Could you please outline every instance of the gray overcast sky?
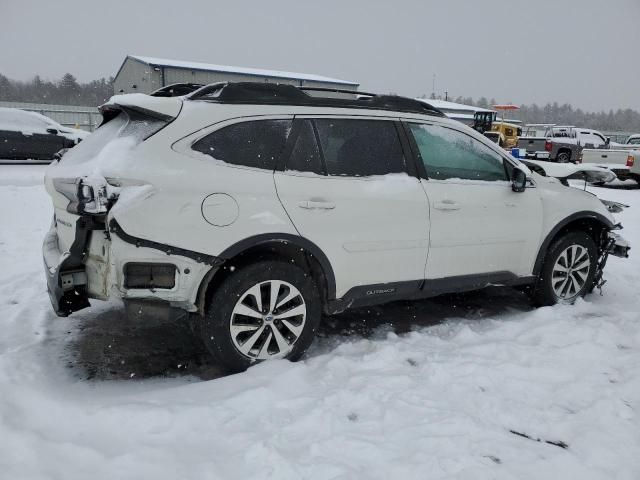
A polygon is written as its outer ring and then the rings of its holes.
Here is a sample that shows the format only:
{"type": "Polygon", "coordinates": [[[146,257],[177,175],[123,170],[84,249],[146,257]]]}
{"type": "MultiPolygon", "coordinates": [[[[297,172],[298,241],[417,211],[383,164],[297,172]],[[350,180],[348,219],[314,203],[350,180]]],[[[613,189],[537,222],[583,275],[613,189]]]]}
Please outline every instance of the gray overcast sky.
{"type": "Polygon", "coordinates": [[[351,1],[315,0],[219,1],[59,0],[0,0],[0,73],[15,79],[28,79],[37,73],[46,78],[57,79],[67,71],[84,81],[115,74],[126,54],[132,54],[321,74],[360,82],[363,89],[414,96],[431,93],[434,72],[437,94],[448,90],[451,96],[494,97],[501,102],[529,103],[568,102],[588,110],[627,108],[640,109],[640,0],[495,0],[351,1]]]}

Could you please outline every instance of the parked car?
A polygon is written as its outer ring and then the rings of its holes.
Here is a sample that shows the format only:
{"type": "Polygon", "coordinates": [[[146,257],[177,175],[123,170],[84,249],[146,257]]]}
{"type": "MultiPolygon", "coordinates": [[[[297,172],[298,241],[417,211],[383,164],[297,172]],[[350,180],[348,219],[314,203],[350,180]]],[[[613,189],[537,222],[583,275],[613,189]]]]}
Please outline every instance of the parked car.
{"type": "Polygon", "coordinates": [[[640,184],[640,143],[637,150],[621,149],[583,149],[581,153],[581,161],[586,165],[596,165],[606,167],[613,171],[620,180],[634,180],[640,184]]]}
{"type": "MultiPolygon", "coordinates": [[[[583,148],[609,148],[609,139],[597,130],[582,128],[571,126],[560,126],[554,125],[546,128],[543,135],[539,136],[522,136],[518,141],[518,147],[526,150],[526,158],[555,161],[561,163],[572,162],[576,162],[583,148]]],[[[524,134],[531,133],[530,129],[525,128],[524,134]]]]}
{"type": "Polygon", "coordinates": [[[636,134],[629,136],[626,141],[625,144],[630,145],[638,145],[640,148],[640,134],[636,134]]]}
{"type": "Polygon", "coordinates": [[[56,152],[73,147],[90,133],[77,129],[64,127],[47,117],[34,112],[30,112],[18,109],[0,107],[0,160],[37,160],[52,161],[56,152]]]}
{"type": "Polygon", "coordinates": [[[571,303],[600,284],[607,255],[627,256],[628,244],[614,232],[619,226],[598,197],[534,173],[482,135],[421,102],[402,97],[346,92],[347,99],[322,97],[323,90],[285,85],[254,83],[220,83],[201,88],[186,96],[162,98],[138,94],[115,96],[102,109],[104,123],[89,138],[47,169],[45,183],[54,205],[54,220],[42,246],[51,305],[61,317],[89,306],[89,298],[119,297],[141,309],[153,306],[166,312],[189,312],[198,323],[205,344],[219,362],[232,370],[241,370],[258,361],[274,358],[298,359],[311,343],[323,312],[331,314],[355,307],[476,289],[495,284],[527,286],[536,304],[571,303]]]}

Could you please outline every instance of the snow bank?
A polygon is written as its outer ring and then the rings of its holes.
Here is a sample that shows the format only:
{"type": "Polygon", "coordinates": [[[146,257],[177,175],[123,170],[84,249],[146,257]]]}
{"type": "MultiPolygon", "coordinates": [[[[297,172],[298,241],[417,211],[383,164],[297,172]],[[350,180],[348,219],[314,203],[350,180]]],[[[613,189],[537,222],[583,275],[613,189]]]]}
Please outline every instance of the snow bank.
{"type": "MultiPolygon", "coordinates": [[[[558,306],[532,310],[516,302],[513,307],[464,315],[465,309],[427,301],[421,302],[410,332],[398,335],[392,331],[393,317],[370,337],[331,335],[318,341],[306,359],[297,363],[277,361],[259,365],[244,373],[208,381],[182,376],[135,380],[108,381],[87,381],[74,376],[65,363],[73,358],[69,349],[88,340],[83,327],[116,306],[100,304],[66,319],[56,318],[49,307],[42,270],[40,244],[51,218],[50,202],[42,187],[0,185],[0,203],[13,207],[0,210],[0,396],[0,470],[3,478],[128,479],[233,478],[321,479],[528,478],[640,479],[640,316],[636,298],[640,275],[637,257],[610,260],[604,296],[593,295],[573,306],[558,306]],[[436,326],[424,327],[436,309],[441,312],[436,326]]],[[[596,189],[602,197],[633,205],[621,215],[626,238],[640,244],[640,191],[596,189]]],[[[387,315],[406,307],[385,307],[374,311],[387,315]]],[[[496,298],[487,293],[487,308],[496,298]]]]}

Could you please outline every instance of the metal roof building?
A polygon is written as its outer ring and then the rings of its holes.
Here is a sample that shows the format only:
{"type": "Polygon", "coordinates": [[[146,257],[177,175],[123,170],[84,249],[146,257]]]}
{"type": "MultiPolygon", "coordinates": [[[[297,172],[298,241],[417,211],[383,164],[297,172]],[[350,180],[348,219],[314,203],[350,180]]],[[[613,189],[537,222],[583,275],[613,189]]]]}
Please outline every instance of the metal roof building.
{"type": "Polygon", "coordinates": [[[474,114],[477,112],[491,112],[492,110],[443,100],[418,98],[417,100],[427,103],[440,110],[448,117],[459,121],[468,125],[473,125],[474,121],[474,114]]]}
{"type": "Polygon", "coordinates": [[[133,55],[128,55],[122,64],[115,77],[114,88],[115,93],[149,93],[164,86],[176,83],[197,83],[206,84],[224,81],[252,81],[280,83],[318,87],[339,88],[357,91],[358,83],[318,75],[250,68],[219,65],[195,62],[191,62],[133,55]]]}
{"type": "MultiPolygon", "coordinates": [[[[427,103],[443,112],[448,117],[459,121],[468,125],[474,125],[474,114],[477,112],[495,112],[496,110],[489,109],[452,102],[443,100],[435,99],[415,98],[418,100],[427,103]]],[[[519,120],[513,119],[504,119],[505,122],[518,124],[523,123],[519,120]]]]}

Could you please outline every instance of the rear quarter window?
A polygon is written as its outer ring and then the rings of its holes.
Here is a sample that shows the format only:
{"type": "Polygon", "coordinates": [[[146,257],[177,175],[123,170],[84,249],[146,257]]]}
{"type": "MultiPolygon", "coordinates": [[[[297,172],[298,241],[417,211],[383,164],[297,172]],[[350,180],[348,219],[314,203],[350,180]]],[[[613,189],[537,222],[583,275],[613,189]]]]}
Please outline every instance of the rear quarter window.
{"type": "Polygon", "coordinates": [[[233,165],[270,170],[274,170],[278,158],[284,149],[291,127],[291,120],[257,120],[237,123],[215,131],[194,143],[192,149],[216,159],[233,165]]]}

